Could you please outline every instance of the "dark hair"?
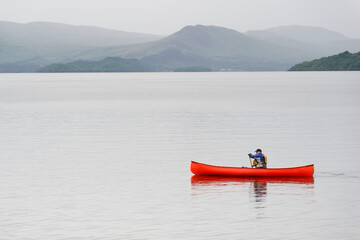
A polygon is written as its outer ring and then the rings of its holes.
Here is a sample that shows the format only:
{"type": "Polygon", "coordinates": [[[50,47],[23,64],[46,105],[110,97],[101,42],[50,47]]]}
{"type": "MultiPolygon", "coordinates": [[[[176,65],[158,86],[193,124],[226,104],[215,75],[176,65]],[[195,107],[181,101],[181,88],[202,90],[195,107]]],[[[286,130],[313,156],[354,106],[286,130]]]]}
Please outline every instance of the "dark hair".
{"type": "Polygon", "coordinates": [[[254,152],[261,152],[262,154],[262,150],[260,149],[258,149],[254,152]]]}

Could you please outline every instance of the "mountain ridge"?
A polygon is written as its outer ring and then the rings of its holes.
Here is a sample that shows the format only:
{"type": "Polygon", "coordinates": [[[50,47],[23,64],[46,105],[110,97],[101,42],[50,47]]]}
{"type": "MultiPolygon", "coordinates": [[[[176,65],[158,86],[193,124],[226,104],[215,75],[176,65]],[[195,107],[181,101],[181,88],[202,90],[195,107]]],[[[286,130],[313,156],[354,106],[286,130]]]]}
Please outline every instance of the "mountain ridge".
{"type": "Polygon", "coordinates": [[[342,34],[325,28],[319,27],[308,26],[298,25],[283,25],[279,26],[261,30],[250,30],[244,33],[251,36],[255,36],[257,34],[266,32],[276,34],[290,39],[308,43],[316,43],[316,42],[320,43],[326,41],[326,42],[344,40],[348,38],[342,34]]]}
{"type": "MultiPolygon", "coordinates": [[[[79,60],[92,61],[100,61],[108,57],[118,57],[128,59],[137,59],[143,64],[150,66],[151,71],[172,71],[178,68],[185,68],[193,66],[209,68],[216,71],[225,69],[235,71],[263,71],[286,70],[296,63],[334,54],[347,50],[351,51],[360,50],[360,39],[351,39],[330,30],[313,27],[299,26],[284,26],[264,30],[250,31],[242,33],[232,29],[216,26],[195,25],[184,27],[171,35],[142,43],[134,42],[122,45],[115,41],[115,45],[108,45],[101,42],[94,46],[84,44],[80,45],[57,45],[59,41],[63,43],[57,30],[51,29],[57,33],[42,41],[49,41],[53,44],[43,44],[37,45],[31,44],[15,45],[16,41],[4,41],[4,36],[0,37],[0,64],[15,64],[21,72],[21,64],[42,67],[49,64],[58,63],[66,63],[79,60]],[[306,34],[319,30],[318,37],[312,43],[306,34]],[[319,37],[330,40],[318,45],[319,37]],[[298,28],[298,36],[303,35],[303,37],[292,37],[298,28]]],[[[57,25],[63,31],[64,27],[61,23],[57,25]]],[[[6,67],[0,67],[0,71],[6,71],[6,67]]],[[[100,34],[96,38],[108,37],[100,34]]],[[[71,25],[64,25],[73,29],[71,25]]],[[[29,25],[37,25],[36,22],[29,25]]],[[[50,27],[55,26],[51,22],[50,27]]],[[[40,26],[45,26],[43,22],[40,26]]]]}
{"type": "Polygon", "coordinates": [[[39,22],[19,23],[0,21],[0,41],[14,45],[18,44],[35,45],[43,44],[50,45],[71,45],[94,46],[113,46],[147,42],[160,39],[162,36],[116,30],[92,26],[74,25],[60,23],[46,22],[39,22]]]}
{"type": "Polygon", "coordinates": [[[186,26],[177,32],[169,36],[154,42],[127,46],[121,46],[87,51],[83,54],[79,53],[79,58],[90,60],[108,56],[119,56],[125,58],[137,58],[148,64],[153,64],[155,68],[161,71],[171,71],[176,68],[183,67],[189,67],[189,65],[207,67],[216,70],[227,68],[238,71],[255,70],[284,70],[297,62],[307,59],[307,55],[311,54],[309,58],[318,55],[312,55],[313,51],[308,52],[290,47],[286,47],[273,43],[250,37],[235,30],[222,27],[214,26],[194,25],[196,26],[186,26]],[[262,67],[256,67],[257,65],[262,67]]]}
{"type": "Polygon", "coordinates": [[[297,25],[289,25],[287,26],[280,26],[272,28],[261,30],[251,30],[246,32],[245,34],[261,40],[272,42],[281,43],[282,45],[289,46],[309,51],[316,51],[320,53],[318,57],[322,56],[331,55],[346,51],[357,52],[360,48],[360,39],[353,38],[349,38],[340,33],[325,28],[317,27],[313,27],[297,25]]]}

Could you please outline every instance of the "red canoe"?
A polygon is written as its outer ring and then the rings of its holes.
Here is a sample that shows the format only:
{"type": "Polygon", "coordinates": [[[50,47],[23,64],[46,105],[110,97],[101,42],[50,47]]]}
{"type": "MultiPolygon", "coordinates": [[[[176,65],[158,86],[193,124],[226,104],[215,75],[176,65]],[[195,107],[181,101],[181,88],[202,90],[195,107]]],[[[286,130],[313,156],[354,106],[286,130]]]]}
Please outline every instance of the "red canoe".
{"type": "Polygon", "coordinates": [[[198,175],[205,175],[228,176],[237,176],[268,177],[309,177],[313,176],[314,172],[314,164],[310,165],[298,167],[290,168],[270,168],[264,169],[248,168],[228,167],[216,166],[199,163],[192,161],[191,164],[191,173],[198,175]]]}

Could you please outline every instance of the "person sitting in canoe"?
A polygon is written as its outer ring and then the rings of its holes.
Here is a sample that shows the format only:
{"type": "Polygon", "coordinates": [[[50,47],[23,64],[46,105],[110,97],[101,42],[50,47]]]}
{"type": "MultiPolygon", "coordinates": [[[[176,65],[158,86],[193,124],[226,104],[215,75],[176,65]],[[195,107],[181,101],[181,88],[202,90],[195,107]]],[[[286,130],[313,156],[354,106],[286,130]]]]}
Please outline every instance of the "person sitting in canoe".
{"type": "Polygon", "coordinates": [[[252,167],[259,168],[267,168],[267,157],[263,154],[261,149],[257,149],[256,152],[256,154],[254,155],[250,153],[248,154],[250,158],[253,158],[254,160],[252,164],[252,167]]]}

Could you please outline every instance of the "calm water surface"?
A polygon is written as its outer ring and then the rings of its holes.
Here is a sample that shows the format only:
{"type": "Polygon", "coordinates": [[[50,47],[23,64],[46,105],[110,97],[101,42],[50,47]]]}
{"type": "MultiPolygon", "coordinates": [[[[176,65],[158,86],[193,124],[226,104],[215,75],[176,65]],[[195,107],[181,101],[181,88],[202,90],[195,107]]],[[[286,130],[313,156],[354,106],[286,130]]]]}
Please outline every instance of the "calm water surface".
{"type": "Polygon", "coordinates": [[[73,239],[359,239],[360,206],[360,160],[358,152],[360,145],[360,72],[285,73],[264,73],[166,73],[102,74],[0,74],[0,239],[42,240],[73,239]],[[192,176],[189,169],[191,160],[217,165],[249,166],[247,154],[260,147],[268,157],[269,167],[290,167],[315,163],[315,177],[310,179],[226,178],[192,176]]]}

